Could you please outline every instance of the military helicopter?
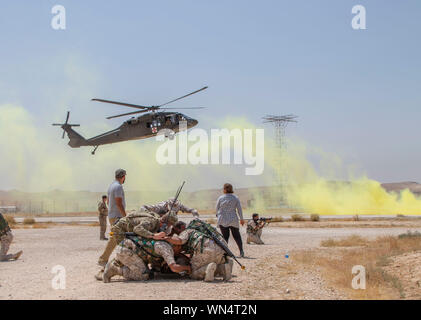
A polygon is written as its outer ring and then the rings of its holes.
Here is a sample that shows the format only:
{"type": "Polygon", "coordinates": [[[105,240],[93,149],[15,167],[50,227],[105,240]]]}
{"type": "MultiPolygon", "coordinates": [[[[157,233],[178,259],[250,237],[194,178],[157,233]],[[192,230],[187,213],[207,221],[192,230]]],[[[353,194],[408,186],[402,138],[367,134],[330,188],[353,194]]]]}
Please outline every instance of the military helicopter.
{"type": "Polygon", "coordinates": [[[95,101],[125,106],[133,108],[140,109],[136,111],[107,117],[109,119],[142,113],[147,113],[137,117],[132,117],[124,122],[120,127],[91,138],[86,139],[74,130],[71,127],[79,127],[79,124],[68,124],[70,112],[67,112],[65,123],[61,124],[55,123],[51,125],[56,126],[61,126],[63,133],[63,140],[66,132],[69,139],[69,146],[73,148],[78,148],[82,146],[90,146],[94,147],[92,152],[93,156],[100,145],[110,144],[125,141],[149,138],[155,136],[162,132],[168,139],[173,139],[176,132],[180,130],[179,124],[184,121],[188,129],[197,125],[198,121],[178,112],[163,112],[158,110],[179,109],[203,109],[203,107],[177,108],[165,107],[169,104],[182,99],[199,92],[208,88],[206,85],[205,87],[178,98],[157,106],[145,106],[101,99],[91,99],[91,101],[95,101]]]}

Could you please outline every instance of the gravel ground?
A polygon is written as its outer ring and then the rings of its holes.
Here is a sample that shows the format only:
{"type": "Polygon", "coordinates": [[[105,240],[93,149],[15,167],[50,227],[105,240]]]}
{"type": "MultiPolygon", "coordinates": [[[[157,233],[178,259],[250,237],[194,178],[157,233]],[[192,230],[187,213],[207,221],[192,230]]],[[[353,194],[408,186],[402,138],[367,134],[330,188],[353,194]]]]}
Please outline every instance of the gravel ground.
{"type": "MultiPolygon", "coordinates": [[[[13,231],[15,239],[11,247],[11,253],[23,248],[24,252],[19,261],[0,262],[0,299],[166,299],[347,299],[343,294],[328,286],[319,275],[318,270],[303,269],[304,267],[294,265],[286,255],[292,256],[295,250],[317,248],[323,239],[344,237],[355,234],[365,237],[372,238],[382,235],[396,235],[406,232],[408,228],[295,228],[268,227],[264,230],[263,239],[267,245],[261,246],[245,244],[246,258],[240,260],[247,268],[243,272],[236,264],[233,271],[234,277],[229,283],[220,280],[210,283],[185,279],[161,278],[146,282],[125,282],[118,278],[108,285],[93,278],[99,269],[96,262],[107,242],[98,240],[98,229],[93,227],[56,227],[45,229],[18,229],[13,231]],[[66,271],[66,288],[57,290],[52,288],[52,281],[55,276],[52,270],[55,265],[63,266],[66,271]]],[[[239,253],[232,238],[229,244],[234,253],[239,253]]],[[[241,228],[245,240],[245,228],[241,228]]]]}

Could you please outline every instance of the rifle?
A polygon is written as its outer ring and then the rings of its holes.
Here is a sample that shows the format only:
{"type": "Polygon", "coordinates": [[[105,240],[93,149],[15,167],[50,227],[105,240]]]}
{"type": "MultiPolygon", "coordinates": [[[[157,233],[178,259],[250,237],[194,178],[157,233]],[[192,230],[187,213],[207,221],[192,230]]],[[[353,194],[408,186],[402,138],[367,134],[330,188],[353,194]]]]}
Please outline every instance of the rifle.
{"type": "MultiPolygon", "coordinates": [[[[171,213],[174,206],[177,201],[183,187],[185,183],[185,181],[183,181],[182,185],[178,188],[175,196],[170,208],[169,213],[171,213]]],[[[167,225],[166,223],[162,225],[159,231],[161,232],[166,230],[167,229],[167,225]]]]}
{"type": "Polygon", "coordinates": [[[138,240],[139,236],[136,233],[132,232],[125,232],[125,238],[129,239],[134,243],[137,248],[141,250],[148,255],[149,255],[155,258],[162,258],[158,256],[157,256],[150,252],[146,251],[143,247],[144,246],[139,245],[138,241],[136,241],[136,237],[138,240]]]}
{"type": "MultiPolygon", "coordinates": [[[[273,218],[271,217],[265,218],[267,217],[262,217],[257,220],[259,222],[261,221],[265,223],[270,223],[273,218]]],[[[251,218],[252,219],[244,219],[247,220],[255,220],[251,218]]]]}
{"type": "Polygon", "coordinates": [[[214,231],[210,230],[209,231],[212,238],[218,246],[219,246],[225,251],[227,255],[234,259],[240,266],[242,270],[245,270],[245,266],[244,266],[237,260],[235,256],[232,252],[218,237],[215,233],[214,231]]]}
{"type": "Polygon", "coordinates": [[[262,217],[258,219],[260,220],[258,221],[263,221],[265,223],[270,223],[273,218],[271,217],[268,218],[262,217]]]}
{"type": "Polygon", "coordinates": [[[169,212],[171,212],[174,206],[177,201],[178,198],[185,183],[185,181],[183,181],[182,185],[179,187],[176,193],[173,203],[172,202],[170,210],[169,212]]]}

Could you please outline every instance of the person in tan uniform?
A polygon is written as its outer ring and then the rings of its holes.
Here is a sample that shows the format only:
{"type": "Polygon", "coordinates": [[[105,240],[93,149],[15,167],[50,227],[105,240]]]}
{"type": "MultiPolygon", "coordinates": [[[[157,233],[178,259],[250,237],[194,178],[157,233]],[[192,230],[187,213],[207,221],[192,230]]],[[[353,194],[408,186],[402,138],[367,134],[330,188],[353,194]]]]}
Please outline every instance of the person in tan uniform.
{"type": "Polygon", "coordinates": [[[107,200],[107,196],[105,195],[102,196],[102,201],[99,202],[98,205],[99,218],[100,230],[100,240],[107,240],[109,239],[105,237],[105,234],[107,226],[107,219],[108,213],[107,200]]]}
{"type": "Polygon", "coordinates": [[[161,240],[166,236],[165,232],[160,232],[160,228],[166,225],[171,226],[177,222],[177,215],[174,213],[168,213],[161,217],[158,214],[141,210],[142,211],[131,213],[117,221],[111,228],[110,238],[104,251],[104,252],[100,258],[104,263],[98,265],[105,267],[111,254],[116,246],[122,241],[124,240],[124,232],[134,232],[141,237],[152,238],[155,240],[161,240]]]}
{"type": "MultiPolygon", "coordinates": [[[[232,276],[233,260],[226,256],[226,252],[212,239],[205,233],[194,228],[194,224],[201,221],[199,220],[195,221],[192,221],[187,228],[178,235],[174,235],[171,237],[166,237],[165,240],[173,245],[181,245],[184,252],[191,255],[190,263],[191,265],[191,278],[197,280],[203,280],[207,282],[213,282],[215,276],[222,276],[225,281],[229,281],[232,276]]],[[[221,234],[221,240],[226,246],[228,246],[221,234]]]]}
{"type": "Polygon", "coordinates": [[[154,212],[162,216],[163,215],[169,212],[171,208],[174,212],[178,213],[180,211],[184,213],[190,213],[195,217],[199,218],[199,214],[196,209],[187,207],[178,200],[176,200],[174,204],[174,198],[169,198],[168,200],[162,201],[154,205],[144,205],[140,208],[150,211],[154,212]]]}
{"type": "Polygon", "coordinates": [[[0,213],[0,261],[16,260],[22,255],[23,251],[20,251],[15,254],[8,254],[9,248],[12,242],[13,238],[13,236],[10,228],[9,225],[1,212],[0,213]]]}
{"type": "Polygon", "coordinates": [[[259,219],[259,215],[255,212],[252,216],[252,220],[250,220],[247,224],[247,244],[253,243],[261,245],[265,243],[261,240],[263,226],[264,228],[267,223],[266,222],[259,219]]]}
{"type": "MultiPolygon", "coordinates": [[[[148,239],[158,240],[162,240],[166,237],[166,233],[160,230],[169,226],[173,226],[178,220],[177,215],[170,212],[161,217],[157,213],[142,211],[131,213],[121,219],[111,227],[110,239],[109,239],[107,247],[102,256],[102,258],[106,259],[107,263],[105,263],[104,268],[106,267],[110,256],[116,246],[125,239],[125,232],[133,232],[138,236],[148,239]]],[[[99,280],[102,279],[104,271],[103,269],[94,277],[99,280]]],[[[116,264],[108,266],[111,267],[116,264]]]]}

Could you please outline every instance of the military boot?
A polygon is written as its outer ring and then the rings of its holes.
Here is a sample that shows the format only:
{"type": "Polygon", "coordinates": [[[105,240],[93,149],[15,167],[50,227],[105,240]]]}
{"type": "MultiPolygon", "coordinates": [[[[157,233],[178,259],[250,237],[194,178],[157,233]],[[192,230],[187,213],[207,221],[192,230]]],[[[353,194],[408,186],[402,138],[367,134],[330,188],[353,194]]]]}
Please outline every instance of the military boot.
{"type": "Polygon", "coordinates": [[[110,261],[112,262],[107,263],[107,264],[104,271],[103,278],[104,283],[109,283],[112,277],[116,275],[120,275],[121,276],[123,275],[123,271],[121,266],[114,260],[110,261]]]}
{"type": "Polygon", "coordinates": [[[103,277],[104,271],[103,269],[101,270],[95,275],[95,279],[99,281],[103,281],[103,277]]]}
{"type": "Polygon", "coordinates": [[[216,263],[209,263],[206,269],[205,277],[204,281],[209,282],[215,281],[214,280],[215,272],[217,267],[216,263]]]}
{"type": "Polygon", "coordinates": [[[228,281],[232,278],[232,274],[233,262],[234,264],[233,260],[228,258],[227,260],[229,260],[223,266],[223,280],[228,281]]]}
{"type": "Polygon", "coordinates": [[[22,255],[23,251],[22,250],[13,255],[12,259],[14,260],[18,260],[21,255],[22,255]]]}

